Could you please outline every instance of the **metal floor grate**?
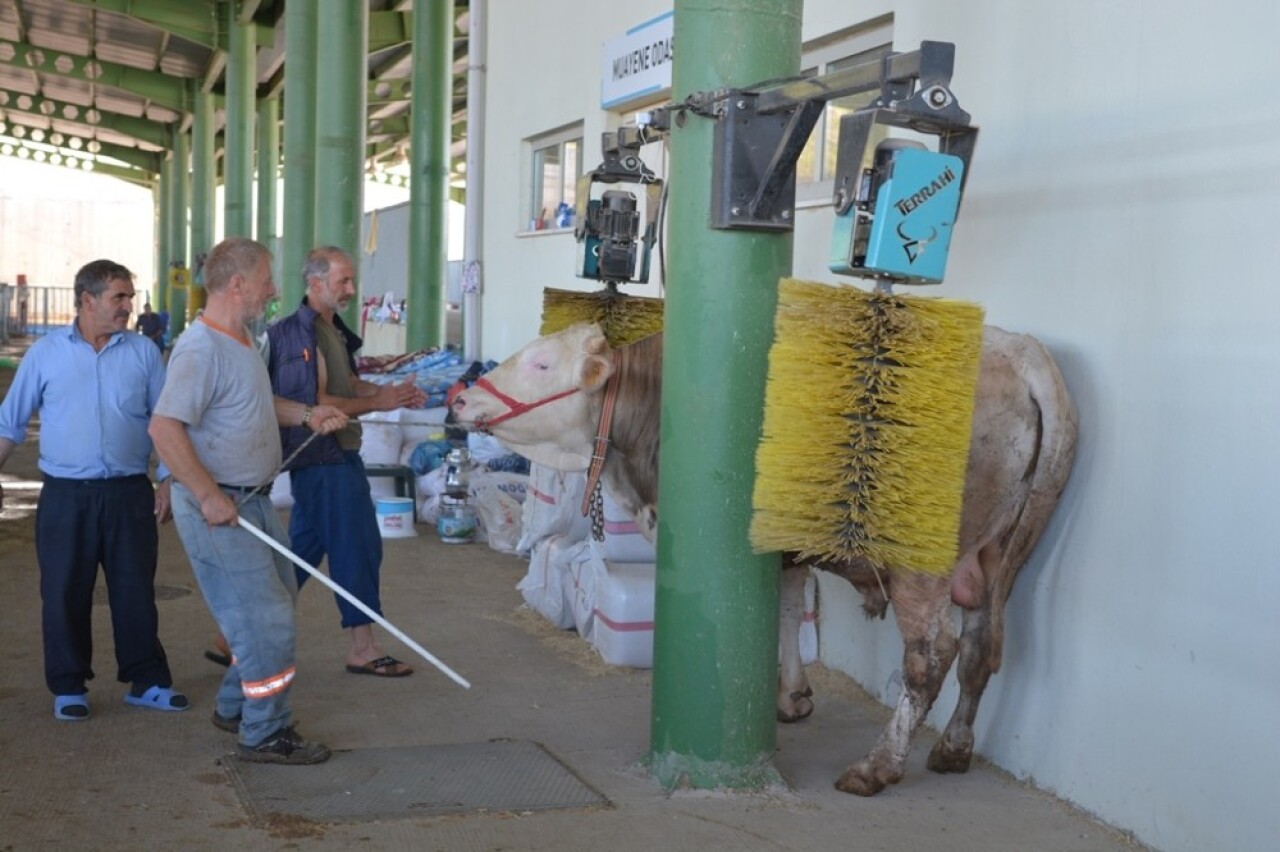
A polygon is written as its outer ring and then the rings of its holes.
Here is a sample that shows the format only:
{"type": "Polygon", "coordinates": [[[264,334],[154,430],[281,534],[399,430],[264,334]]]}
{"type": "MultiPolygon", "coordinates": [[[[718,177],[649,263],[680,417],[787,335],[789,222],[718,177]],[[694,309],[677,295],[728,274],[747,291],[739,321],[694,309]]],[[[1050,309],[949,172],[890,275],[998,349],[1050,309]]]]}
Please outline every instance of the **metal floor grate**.
{"type": "Polygon", "coordinates": [[[323,764],[299,767],[249,763],[230,755],[222,761],[250,815],[258,822],[276,816],[293,816],[321,822],[345,822],[480,812],[516,812],[609,805],[608,799],[582,782],[575,774],[537,743],[513,740],[496,740],[478,743],[339,751],[323,764]]]}

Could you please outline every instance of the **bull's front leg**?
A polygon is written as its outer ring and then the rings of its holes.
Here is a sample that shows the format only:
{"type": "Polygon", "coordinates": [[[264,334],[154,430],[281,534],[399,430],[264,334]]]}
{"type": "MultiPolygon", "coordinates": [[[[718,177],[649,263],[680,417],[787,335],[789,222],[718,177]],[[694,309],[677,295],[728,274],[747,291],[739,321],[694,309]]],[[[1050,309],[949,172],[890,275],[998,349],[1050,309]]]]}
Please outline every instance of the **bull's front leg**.
{"type": "Polygon", "coordinates": [[[870,753],[845,771],[836,783],[838,790],[865,796],[875,795],[889,784],[897,783],[903,777],[913,735],[928,713],[954,660],[957,644],[950,609],[949,578],[904,572],[895,576],[891,596],[895,617],[904,641],[903,687],[892,717],[870,753]]]}
{"type": "Polygon", "coordinates": [[[804,588],[809,572],[808,565],[797,565],[787,559],[781,577],[779,643],[780,647],[779,686],[777,700],[777,719],[782,722],[796,722],[809,716],[813,712],[812,693],[801,660],[799,645],[799,632],[803,618],[804,602],[804,588]]]}

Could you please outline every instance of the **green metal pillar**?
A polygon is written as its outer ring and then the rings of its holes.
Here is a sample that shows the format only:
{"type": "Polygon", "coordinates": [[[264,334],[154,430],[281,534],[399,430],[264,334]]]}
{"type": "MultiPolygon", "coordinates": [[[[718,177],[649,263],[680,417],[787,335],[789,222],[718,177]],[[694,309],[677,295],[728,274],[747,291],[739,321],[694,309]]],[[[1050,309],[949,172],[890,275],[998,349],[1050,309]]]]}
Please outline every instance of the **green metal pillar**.
{"type": "Polygon", "coordinates": [[[224,236],[251,236],[253,232],[252,188],[253,180],[254,113],[256,105],[256,43],[252,21],[240,23],[238,14],[241,4],[229,1],[226,5],[226,24],[228,28],[229,46],[226,67],[224,190],[224,236]]]}
{"type": "Polygon", "coordinates": [[[161,161],[160,175],[153,192],[156,212],[156,256],[153,307],[156,312],[168,310],[169,300],[169,292],[167,277],[170,251],[169,247],[170,235],[170,203],[169,190],[172,179],[172,163],[168,158],[161,161]]]}
{"type": "Polygon", "coordinates": [[[257,117],[258,140],[257,149],[258,162],[257,177],[257,214],[256,239],[272,251],[274,258],[273,274],[277,282],[281,280],[280,258],[277,244],[279,240],[277,221],[277,190],[280,155],[279,98],[269,98],[259,101],[257,117]]]}
{"type": "MultiPolygon", "coordinates": [[[[326,60],[317,64],[317,92],[325,93],[316,103],[316,151],[315,242],[334,245],[348,252],[358,266],[361,253],[361,232],[365,167],[365,137],[367,84],[368,3],[348,0],[318,0],[317,53],[326,60]]],[[[343,314],[343,319],[354,327],[360,310],[359,294],[343,314]]]]}
{"type": "MultiPolygon", "coordinates": [[[[650,768],[662,786],[757,788],[775,780],[775,695],[777,682],[779,557],[753,554],[748,542],[755,450],[761,427],[768,347],[772,339],[778,279],[790,271],[792,241],[789,234],[709,230],[713,120],[691,115],[671,132],[670,211],[665,321],[656,596],[650,768]]],[[[679,103],[690,94],[796,74],[799,70],[802,0],[675,0],[674,36],[681,48],[675,60],[672,101],[679,103]]]]}
{"type": "Polygon", "coordinates": [[[440,0],[415,0],[414,15],[411,126],[411,171],[409,228],[408,325],[406,331],[406,350],[411,351],[445,344],[444,293],[447,281],[447,224],[450,136],[452,107],[453,3],[440,0]]]}
{"type": "Polygon", "coordinates": [[[280,260],[281,276],[278,282],[283,310],[291,312],[303,297],[304,287],[300,274],[304,259],[314,243],[315,229],[316,65],[317,7],[311,2],[287,3],[285,10],[286,44],[283,141],[284,147],[284,218],[280,260]]]}
{"type": "Polygon", "coordinates": [[[191,230],[191,280],[188,286],[188,310],[202,308],[205,302],[200,269],[203,255],[207,255],[215,243],[216,205],[216,166],[214,154],[214,131],[215,95],[197,89],[194,98],[192,133],[191,230]]]}
{"type": "MultiPolygon", "coordinates": [[[[171,148],[171,158],[173,165],[170,195],[170,260],[179,263],[189,271],[188,248],[188,227],[190,139],[186,134],[174,132],[171,148]]],[[[171,285],[168,299],[170,307],[170,334],[174,337],[185,328],[187,307],[187,291],[171,285]]]]}

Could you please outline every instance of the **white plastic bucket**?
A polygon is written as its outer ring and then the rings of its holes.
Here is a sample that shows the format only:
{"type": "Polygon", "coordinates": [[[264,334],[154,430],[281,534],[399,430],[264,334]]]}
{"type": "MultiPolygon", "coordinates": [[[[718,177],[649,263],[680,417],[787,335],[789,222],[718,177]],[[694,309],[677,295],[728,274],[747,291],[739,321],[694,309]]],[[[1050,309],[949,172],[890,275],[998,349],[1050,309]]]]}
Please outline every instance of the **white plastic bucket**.
{"type": "Polygon", "coordinates": [[[406,497],[378,497],[374,499],[378,526],[381,536],[385,538],[413,537],[417,535],[414,525],[414,512],[413,501],[406,497]]]}

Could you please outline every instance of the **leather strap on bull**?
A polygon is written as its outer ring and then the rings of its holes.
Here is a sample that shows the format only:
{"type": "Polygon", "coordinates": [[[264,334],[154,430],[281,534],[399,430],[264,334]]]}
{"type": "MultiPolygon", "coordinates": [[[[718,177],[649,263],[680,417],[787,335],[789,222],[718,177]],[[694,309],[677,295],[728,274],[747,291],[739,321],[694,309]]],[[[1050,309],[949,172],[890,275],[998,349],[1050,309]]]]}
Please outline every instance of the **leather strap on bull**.
{"type": "Polygon", "coordinates": [[[586,517],[590,508],[593,497],[599,489],[599,482],[607,455],[612,418],[618,392],[619,378],[619,352],[615,349],[612,356],[613,372],[606,384],[602,410],[588,473],[581,512],[586,517]]]}
{"type": "Polygon", "coordinates": [[[499,400],[508,407],[508,411],[490,420],[478,419],[474,425],[476,430],[483,433],[489,434],[492,426],[526,413],[532,410],[578,392],[579,389],[575,387],[530,403],[521,402],[503,393],[485,378],[481,377],[475,381],[475,385],[483,389],[499,400]]]}

